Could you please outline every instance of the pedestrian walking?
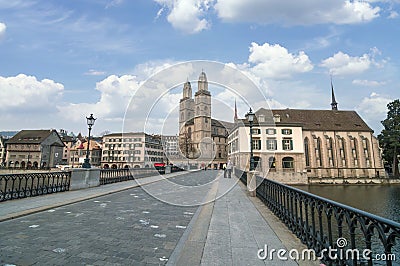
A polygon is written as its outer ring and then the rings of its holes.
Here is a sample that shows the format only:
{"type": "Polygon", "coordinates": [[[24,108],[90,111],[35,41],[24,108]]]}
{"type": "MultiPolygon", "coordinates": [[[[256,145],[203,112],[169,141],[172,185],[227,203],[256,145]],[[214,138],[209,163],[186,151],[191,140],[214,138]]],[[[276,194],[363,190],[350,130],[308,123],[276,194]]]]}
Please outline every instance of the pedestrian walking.
{"type": "Polygon", "coordinates": [[[233,165],[230,159],[229,159],[227,164],[226,166],[226,170],[228,178],[231,178],[232,169],[233,165]]]}
{"type": "Polygon", "coordinates": [[[225,162],[223,165],[224,174],[224,178],[226,178],[226,173],[227,165],[225,162]]]}

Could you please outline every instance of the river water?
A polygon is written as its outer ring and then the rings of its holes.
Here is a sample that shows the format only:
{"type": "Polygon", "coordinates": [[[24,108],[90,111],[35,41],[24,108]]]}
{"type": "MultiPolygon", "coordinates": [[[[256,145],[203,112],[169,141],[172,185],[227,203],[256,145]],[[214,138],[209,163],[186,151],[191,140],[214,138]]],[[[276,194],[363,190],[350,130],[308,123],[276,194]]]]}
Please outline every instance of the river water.
{"type": "Polygon", "coordinates": [[[314,194],[351,206],[368,212],[400,223],[400,185],[305,185],[303,186],[294,186],[314,194]]]}

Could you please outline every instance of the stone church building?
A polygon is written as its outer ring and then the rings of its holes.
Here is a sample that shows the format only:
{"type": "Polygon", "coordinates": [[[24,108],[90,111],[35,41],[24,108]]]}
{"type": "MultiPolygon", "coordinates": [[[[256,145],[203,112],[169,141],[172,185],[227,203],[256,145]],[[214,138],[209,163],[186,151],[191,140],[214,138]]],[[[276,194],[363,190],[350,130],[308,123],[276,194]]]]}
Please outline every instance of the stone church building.
{"type": "MultiPolygon", "coordinates": [[[[252,130],[253,157],[256,163],[256,170],[264,176],[270,179],[285,183],[361,183],[382,182],[385,178],[385,172],[381,155],[381,151],[377,138],[373,135],[373,131],[354,110],[338,110],[332,86],[332,97],[331,110],[273,109],[261,108],[255,112],[255,119],[252,130]]],[[[239,119],[228,137],[228,153],[237,168],[244,170],[249,170],[250,146],[250,137],[249,122],[245,119],[239,119]]]]}
{"type": "Polygon", "coordinates": [[[229,133],[229,129],[233,127],[233,123],[217,120],[211,117],[212,110],[211,101],[211,94],[208,88],[208,82],[204,70],[198,78],[197,89],[193,97],[192,87],[189,81],[185,82],[183,89],[183,96],[180,101],[179,116],[179,146],[182,157],[188,160],[192,168],[201,168],[206,167],[215,169],[222,168],[222,166],[227,160],[227,138],[229,133]]]}

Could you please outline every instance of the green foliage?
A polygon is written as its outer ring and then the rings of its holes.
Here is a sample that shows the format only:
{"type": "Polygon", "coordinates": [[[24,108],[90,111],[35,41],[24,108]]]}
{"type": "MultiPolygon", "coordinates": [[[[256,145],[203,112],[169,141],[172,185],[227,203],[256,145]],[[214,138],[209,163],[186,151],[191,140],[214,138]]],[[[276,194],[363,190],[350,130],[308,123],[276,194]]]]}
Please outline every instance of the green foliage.
{"type": "Polygon", "coordinates": [[[400,100],[397,99],[387,105],[388,110],[386,119],[381,122],[384,128],[378,136],[378,138],[380,145],[383,150],[383,157],[385,161],[385,164],[395,165],[395,169],[394,169],[393,173],[398,174],[398,166],[397,155],[400,155],[400,100]]]}

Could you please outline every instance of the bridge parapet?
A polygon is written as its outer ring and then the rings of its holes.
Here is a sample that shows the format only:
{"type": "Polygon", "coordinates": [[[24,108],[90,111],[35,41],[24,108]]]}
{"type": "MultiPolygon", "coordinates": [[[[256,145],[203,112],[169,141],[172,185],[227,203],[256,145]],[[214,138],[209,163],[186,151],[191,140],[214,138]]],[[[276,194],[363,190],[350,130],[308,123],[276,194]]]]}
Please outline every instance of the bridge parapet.
{"type": "MultiPolygon", "coordinates": [[[[383,265],[394,265],[396,258],[400,252],[400,223],[336,202],[284,184],[257,176],[256,183],[256,194],[279,219],[309,248],[314,251],[316,256],[323,262],[332,265],[383,265]]],[[[236,169],[236,175],[247,185],[249,173],[236,169]]]]}

